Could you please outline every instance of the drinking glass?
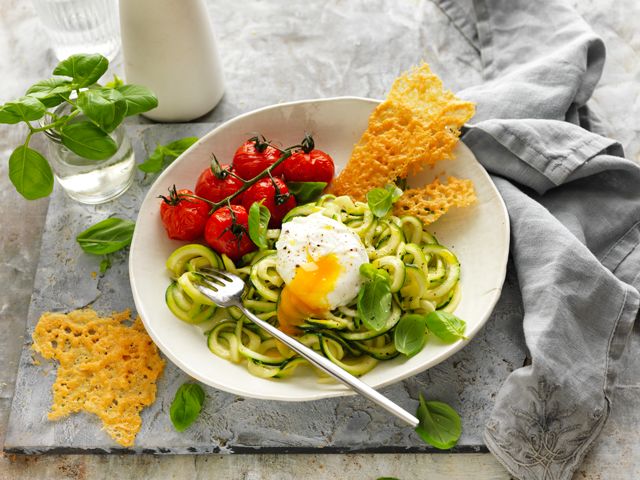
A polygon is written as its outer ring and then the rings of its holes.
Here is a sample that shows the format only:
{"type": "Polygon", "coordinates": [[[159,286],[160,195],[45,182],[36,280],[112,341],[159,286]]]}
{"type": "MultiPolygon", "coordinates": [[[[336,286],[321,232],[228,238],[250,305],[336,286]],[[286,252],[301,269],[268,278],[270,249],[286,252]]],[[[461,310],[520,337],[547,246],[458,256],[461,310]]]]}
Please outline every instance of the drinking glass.
{"type": "MultiPolygon", "coordinates": [[[[55,177],[68,195],[76,201],[87,204],[97,204],[106,202],[114,199],[125,192],[133,182],[135,171],[135,157],[129,136],[126,132],[124,125],[121,124],[109,134],[115,142],[118,149],[115,155],[105,160],[90,160],[76,155],[63,144],[59,133],[53,129],[45,130],[48,145],[49,161],[55,177]]],[[[60,117],[70,113],[71,104],[65,103],[55,109],[54,113],[60,117]]],[[[89,120],[86,116],[79,114],[70,123],[89,120]]],[[[40,122],[43,126],[49,124],[53,118],[45,116],[40,122]]]]}
{"type": "Polygon", "coordinates": [[[118,5],[118,0],[32,0],[39,17],[50,39],[55,54],[60,61],[73,54],[80,53],[99,53],[110,61],[114,59],[120,48],[120,35],[118,5]]]}

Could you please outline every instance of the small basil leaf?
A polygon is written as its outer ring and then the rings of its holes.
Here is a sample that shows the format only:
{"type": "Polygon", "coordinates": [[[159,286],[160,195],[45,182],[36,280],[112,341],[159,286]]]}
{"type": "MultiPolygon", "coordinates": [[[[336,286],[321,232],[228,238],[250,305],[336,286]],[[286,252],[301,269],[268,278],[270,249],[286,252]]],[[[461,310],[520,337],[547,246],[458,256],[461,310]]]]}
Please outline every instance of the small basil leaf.
{"type": "Polygon", "coordinates": [[[371,264],[369,263],[364,263],[360,266],[359,271],[360,275],[368,279],[373,280],[375,277],[378,269],[371,264]]]}
{"type": "Polygon", "coordinates": [[[87,229],[78,235],[76,239],[80,246],[85,252],[102,255],[116,251],[131,243],[135,226],[135,222],[130,221],[118,218],[108,218],[87,229]]]}
{"type": "Polygon", "coordinates": [[[164,147],[165,154],[177,158],[196,142],[198,141],[198,137],[188,137],[171,142],[164,147]]]}
{"type": "Polygon", "coordinates": [[[157,144],[157,146],[153,154],[150,155],[144,163],[138,166],[138,169],[144,172],[149,173],[153,173],[157,172],[161,170],[163,161],[165,156],[164,149],[162,145],[157,144]]]}
{"type": "Polygon", "coordinates": [[[106,89],[107,88],[114,88],[119,86],[124,85],[124,83],[122,79],[116,75],[115,74],[114,75],[113,74],[114,80],[105,84],[106,89]]]}
{"type": "Polygon", "coordinates": [[[202,406],[205,400],[205,393],[200,385],[186,382],[177,391],[170,408],[170,417],[173,424],[177,431],[183,431],[193,423],[199,414],[202,406]]]}
{"type": "Polygon", "coordinates": [[[89,86],[97,82],[102,75],[107,71],[109,62],[106,58],[99,54],[74,54],[59,63],[53,71],[53,75],[59,75],[73,78],[74,87],[78,89],[89,86]]]}
{"type": "Polygon", "coordinates": [[[424,345],[426,340],[426,325],[422,316],[413,314],[403,317],[398,323],[395,328],[394,339],[396,349],[402,353],[410,357],[418,353],[424,345]]]}
{"type": "Polygon", "coordinates": [[[72,151],[81,157],[93,160],[101,160],[109,158],[115,154],[118,149],[116,144],[112,138],[99,127],[88,121],[66,124],[60,131],[61,139],[63,144],[72,151]]]}
{"type": "Polygon", "coordinates": [[[113,131],[123,120],[127,111],[127,103],[123,95],[118,91],[113,89],[100,87],[93,89],[82,91],[79,95],[76,103],[79,109],[88,117],[96,122],[104,132],[109,133],[113,131]]]}
{"type": "Polygon", "coordinates": [[[252,241],[260,248],[265,248],[268,246],[266,238],[268,225],[271,215],[269,209],[262,204],[264,200],[259,201],[261,202],[254,202],[249,209],[248,221],[249,235],[252,241]]]}
{"type": "Polygon", "coordinates": [[[46,109],[44,105],[37,99],[30,96],[26,96],[4,104],[0,110],[0,123],[11,124],[15,124],[21,121],[32,121],[40,119],[44,116],[46,109]]]}
{"type": "Polygon", "coordinates": [[[467,323],[451,313],[440,311],[434,311],[426,315],[424,319],[427,326],[432,333],[445,342],[452,342],[460,339],[469,340],[463,334],[467,323]]]}
{"type": "Polygon", "coordinates": [[[386,190],[381,188],[375,188],[367,193],[367,202],[372,213],[379,218],[386,216],[392,208],[392,194],[386,190]]]}
{"type": "Polygon", "coordinates": [[[391,194],[392,199],[392,203],[394,203],[403,195],[403,191],[395,185],[389,184],[385,185],[385,190],[391,194]]]}
{"type": "Polygon", "coordinates": [[[105,259],[101,261],[100,266],[100,273],[103,274],[105,273],[107,269],[111,266],[111,262],[107,259],[105,259]]]}
{"type": "Polygon", "coordinates": [[[416,415],[419,420],[419,425],[415,430],[421,436],[423,440],[439,449],[449,449],[456,445],[461,435],[461,422],[459,416],[452,408],[445,404],[440,402],[426,402],[420,392],[420,405],[416,415]]]}
{"type": "Polygon", "coordinates": [[[142,86],[129,84],[125,85],[120,84],[115,86],[115,90],[122,94],[126,100],[127,106],[126,116],[130,116],[149,111],[157,107],[158,105],[158,100],[155,94],[149,89],[142,86]]]}
{"type": "Polygon", "coordinates": [[[64,101],[64,98],[68,98],[72,90],[72,86],[71,82],[59,77],[47,78],[36,83],[27,90],[26,95],[32,97],[36,98],[43,103],[45,107],[50,108],[57,106],[64,101]]]}
{"type": "Polygon", "coordinates": [[[322,193],[327,184],[324,182],[287,182],[286,184],[290,192],[295,197],[297,204],[303,204],[308,203],[318,198],[322,193]]]}
{"type": "Polygon", "coordinates": [[[38,152],[23,145],[14,150],[9,159],[9,176],[11,181],[19,193],[29,200],[33,200],[48,196],[52,191],[54,184],[53,174],[49,164],[45,158],[38,152]]]}
{"type": "Polygon", "coordinates": [[[392,297],[389,286],[386,282],[379,280],[375,280],[371,282],[366,282],[362,287],[359,293],[357,303],[357,307],[361,321],[370,329],[376,331],[380,330],[388,320],[390,313],[392,297]]]}

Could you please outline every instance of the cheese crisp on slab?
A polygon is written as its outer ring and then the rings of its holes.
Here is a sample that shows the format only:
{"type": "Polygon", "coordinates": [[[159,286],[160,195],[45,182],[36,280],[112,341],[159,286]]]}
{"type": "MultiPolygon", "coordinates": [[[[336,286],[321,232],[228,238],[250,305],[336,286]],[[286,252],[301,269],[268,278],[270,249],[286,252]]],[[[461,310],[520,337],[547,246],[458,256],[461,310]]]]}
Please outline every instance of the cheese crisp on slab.
{"type": "MultiPolygon", "coordinates": [[[[415,67],[396,80],[385,101],[379,105],[370,117],[368,129],[357,143],[346,167],[334,181],[333,186],[337,195],[348,195],[358,201],[366,201],[366,193],[374,188],[382,188],[387,184],[419,172],[426,166],[432,168],[438,160],[455,158],[451,152],[457,141],[462,125],[475,114],[474,104],[460,100],[449,91],[444,91],[442,83],[432,72],[427,64],[423,63],[420,67],[415,67]]],[[[437,217],[431,212],[448,210],[452,205],[463,206],[475,201],[472,182],[466,180],[465,188],[461,189],[458,183],[440,184],[429,186],[420,194],[418,189],[413,189],[410,196],[406,194],[400,200],[404,214],[415,214],[426,224],[433,222],[437,217]],[[457,197],[456,202],[446,201],[453,196],[457,197]],[[420,207],[413,202],[420,197],[420,207]],[[408,213],[408,204],[412,204],[408,213]]]]}
{"type": "Polygon", "coordinates": [[[97,414],[102,420],[105,429],[116,441],[124,446],[132,446],[141,425],[140,411],[155,401],[156,379],[162,378],[165,362],[159,356],[157,347],[150,338],[139,317],[131,326],[121,323],[130,319],[130,310],[101,319],[93,309],[75,310],[69,314],[55,313],[46,313],[40,319],[33,334],[34,343],[32,348],[46,357],[60,361],[53,390],[54,395],[52,411],[48,416],[52,419],[82,410],[97,414]]]}

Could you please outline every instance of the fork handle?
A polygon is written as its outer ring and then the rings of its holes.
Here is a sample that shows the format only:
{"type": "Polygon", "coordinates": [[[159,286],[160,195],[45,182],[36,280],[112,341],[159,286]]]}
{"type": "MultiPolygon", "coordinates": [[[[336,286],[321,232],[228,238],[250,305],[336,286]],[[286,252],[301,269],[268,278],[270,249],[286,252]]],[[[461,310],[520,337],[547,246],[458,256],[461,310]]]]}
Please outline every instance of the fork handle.
{"type": "Polygon", "coordinates": [[[242,310],[246,317],[303,357],[315,366],[361,395],[380,406],[387,411],[413,427],[417,427],[419,423],[418,419],[363,382],[336,365],[328,359],[303,344],[294,338],[284,333],[267,322],[264,321],[247,310],[239,301],[235,306],[242,310]]]}

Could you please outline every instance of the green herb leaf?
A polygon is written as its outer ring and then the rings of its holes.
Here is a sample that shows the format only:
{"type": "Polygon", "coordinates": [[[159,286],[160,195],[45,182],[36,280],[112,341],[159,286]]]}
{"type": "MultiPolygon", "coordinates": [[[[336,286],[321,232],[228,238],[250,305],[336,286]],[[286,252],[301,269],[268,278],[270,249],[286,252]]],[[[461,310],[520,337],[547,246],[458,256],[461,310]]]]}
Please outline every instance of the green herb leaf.
{"type": "Polygon", "coordinates": [[[426,339],[426,325],[422,316],[414,314],[403,317],[398,323],[395,328],[394,339],[396,349],[402,353],[410,357],[418,353],[424,346],[426,339]]]}
{"type": "Polygon", "coordinates": [[[168,156],[174,159],[178,157],[192,145],[198,141],[198,137],[186,137],[186,138],[175,141],[163,146],[157,143],[157,147],[152,155],[150,155],[144,163],[137,167],[142,171],[148,173],[154,173],[161,170],[166,156],[168,156]]]}
{"type": "Polygon", "coordinates": [[[105,84],[106,89],[107,88],[114,88],[118,86],[124,85],[124,81],[121,78],[114,74],[114,76],[113,74],[114,80],[105,84]]]}
{"type": "Polygon", "coordinates": [[[265,248],[268,246],[266,238],[268,225],[271,215],[269,209],[263,205],[264,199],[259,202],[254,202],[249,209],[248,219],[249,235],[252,241],[260,248],[265,248]]]}
{"type": "Polygon", "coordinates": [[[390,211],[394,202],[398,200],[403,193],[402,191],[394,185],[388,184],[385,189],[377,188],[372,189],[367,195],[367,201],[371,211],[376,217],[381,218],[387,215],[390,211]]]}
{"type": "Polygon", "coordinates": [[[359,293],[357,303],[357,307],[361,321],[370,329],[376,331],[380,330],[388,320],[390,313],[392,297],[389,285],[384,281],[377,279],[371,282],[366,282],[362,287],[359,293]]]}
{"type": "Polygon", "coordinates": [[[193,423],[198,416],[205,399],[205,393],[200,385],[186,382],[178,390],[172,403],[170,409],[170,417],[173,424],[177,431],[183,431],[193,423]]]}
{"type": "Polygon", "coordinates": [[[48,162],[39,152],[22,145],[14,150],[9,159],[9,176],[11,181],[19,193],[29,200],[33,200],[44,197],[50,194],[54,185],[54,180],[52,171],[48,162]]]}
{"type": "Polygon", "coordinates": [[[388,184],[385,186],[385,190],[391,194],[392,199],[392,203],[395,203],[403,194],[403,190],[399,188],[396,185],[388,184]]]}
{"type": "Polygon", "coordinates": [[[65,98],[68,98],[72,90],[72,86],[71,81],[58,77],[47,78],[36,83],[27,90],[26,96],[36,98],[48,108],[54,107],[63,102],[65,98]]]}
{"type": "Polygon", "coordinates": [[[113,131],[123,120],[127,111],[127,103],[124,96],[115,89],[101,87],[80,92],[76,104],[81,111],[88,117],[96,122],[104,132],[109,133],[113,131]]]}
{"type": "Polygon", "coordinates": [[[53,75],[59,75],[73,78],[75,88],[80,88],[87,87],[98,81],[103,74],[107,71],[109,63],[107,59],[99,54],[74,54],[59,63],[53,71],[53,75]]]}
{"type": "Polygon", "coordinates": [[[364,263],[360,266],[359,271],[360,275],[371,280],[378,280],[385,281],[390,287],[391,283],[391,279],[389,273],[383,269],[378,269],[371,264],[367,263],[364,263]]]}
{"type": "Polygon", "coordinates": [[[115,86],[115,90],[122,94],[126,100],[127,106],[126,116],[130,116],[149,111],[157,107],[158,105],[158,100],[155,94],[149,89],[142,86],[129,84],[125,85],[115,86]]]}
{"type": "Polygon", "coordinates": [[[165,154],[177,158],[196,142],[198,141],[198,137],[187,137],[182,139],[177,140],[165,145],[164,150],[165,154]]]}
{"type": "Polygon", "coordinates": [[[103,274],[105,273],[107,269],[111,266],[111,262],[107,259],[103,259],[100,264],[100,273],[103,274]]]}
{"type": "Polygon", "coordinates": [[[11,124],[15,124],[21,121],[32,121],[40,119],[44,116],[46,109],[44,105],[37,99],[30,96],[26,96],[4,104],[0,109],[0,123],[11,124]]]}
{"type": "Polygon", "coordinates": [[[112,138],[99,127],[88,121],[66,124],[60,131],[62,143],[73,152],[82,157],[93,160],[101,160],[109,158],[115,154],[118,149],[116,144],[112,138]]]}
{"type": "Polygon", "coordinates": [[[86,252],[101,255],[111,253],[120,249],[131,243],[135,226],[135,222],[130,221],[118,218],[109,218],[98,223],[79,234],[76,239],[82,249],[86,252]]]}
{"type": "Polygon", "coordinates": [[[469,340],[463,334],[467,323],[451,313],[440,311],[435,311],[427,314],[424,318],[428,328],[432,333],[445,342],[452,342],[460,339],[469,340]]]}
{"type": "Polygon", "coordinates": [[[426,402],[420,392],[420,404],[416,415],[419,420],[419,425],[415,430],[422,438],[426,442],[440,449],[449,449],[456,445],[461,435],[461,422],[459,416],[452,408],[445,404],[440,402],[426,402]]]}
{"type": "Polygon", "coordinates": [[[290,192],[295,198],[298,204],[303,204],[308,203],[318,198],[322,193],[327,184],[324,182],[286,182],[290,192]]]}

